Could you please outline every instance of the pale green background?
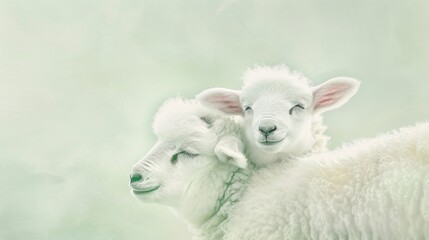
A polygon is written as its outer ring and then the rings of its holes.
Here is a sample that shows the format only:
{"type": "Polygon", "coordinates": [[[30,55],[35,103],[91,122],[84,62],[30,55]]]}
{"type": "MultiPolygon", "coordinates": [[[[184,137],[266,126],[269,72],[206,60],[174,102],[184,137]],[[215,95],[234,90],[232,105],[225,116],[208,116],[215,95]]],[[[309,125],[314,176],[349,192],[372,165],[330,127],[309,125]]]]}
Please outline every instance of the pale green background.
{"type": "Polygon", "coordinates": [[[147,152],[155,140],[150,124],[156,109],[166,98],[177,95],[191,97],[205,88],[217,86],[239,88],[241,71],[256,64],[273,64],[284,63],[308,76],[316,84],[335,76],[350,76],[362,80],[361,89],[351,102],[339,110],[326,114],[332,148],[357,138],[374,136],[381,132],[429,119],[428,99],[429,81],[429,1],[366,0],[362,1],[332,0],[261,1],[217,0],[206,1],[118,0],[103,1],[87,0],[0,0],[0,239],[92,239],[143,239],[147,240],[170,239],[185,240],[190,236],[185,224],[162,206],[142,204],[129,194],[128,175],[132,165],[147,152]]]}

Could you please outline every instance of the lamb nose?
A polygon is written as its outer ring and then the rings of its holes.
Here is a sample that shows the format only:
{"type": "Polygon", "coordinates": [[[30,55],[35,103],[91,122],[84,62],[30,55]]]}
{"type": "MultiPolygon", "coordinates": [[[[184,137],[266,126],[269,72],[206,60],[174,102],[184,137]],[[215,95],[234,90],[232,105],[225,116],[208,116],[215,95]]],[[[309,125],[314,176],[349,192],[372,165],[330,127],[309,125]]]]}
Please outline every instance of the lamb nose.
{"type": "Polygon", "coordinates": [[[259,126],[259,131],[266,136],[267,136],[271,133],[275,131],[277,129],[275,125],[267,125],[265,126],[259,126]]]}
{"type": "Polygon", "coordinates": [[[142,179],[142,175],[138,173],[134,173],[134,174],[130,176],[130,181],[131,183],[139,181],[142,179]]]}

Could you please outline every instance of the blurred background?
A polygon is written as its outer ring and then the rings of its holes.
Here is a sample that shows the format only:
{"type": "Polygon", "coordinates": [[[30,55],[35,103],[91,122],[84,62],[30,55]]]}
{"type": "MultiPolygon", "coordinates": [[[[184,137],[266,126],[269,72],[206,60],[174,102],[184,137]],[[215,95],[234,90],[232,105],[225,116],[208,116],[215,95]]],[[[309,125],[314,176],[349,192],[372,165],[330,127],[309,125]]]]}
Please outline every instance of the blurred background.
{"type": "Polygon", "coordinates": [[[108,0],[104,1],[86,0],[0,0],[0,239],[89,239],[94,240],[109,239],[180,240],[191,239],[186,224],[163,206],[141,204],[130,194],[128,184],[129,173],[133,164],[144,155],[156,140],[151,128],[152,117],[165,98],[177,96],[191,97],[209,87],[241,88],[241,72],[256,64],[270,65],[283,63],[305,74],[315,85],[335,76],[350,76],[362,81],[361,90],[346,106],[324,115],[333,148],[355,139],[374,136],[382,132],[429,119],[429,43],[429,2],[424,0],[395,1],[301,0],[223,0],[108,0]]]}

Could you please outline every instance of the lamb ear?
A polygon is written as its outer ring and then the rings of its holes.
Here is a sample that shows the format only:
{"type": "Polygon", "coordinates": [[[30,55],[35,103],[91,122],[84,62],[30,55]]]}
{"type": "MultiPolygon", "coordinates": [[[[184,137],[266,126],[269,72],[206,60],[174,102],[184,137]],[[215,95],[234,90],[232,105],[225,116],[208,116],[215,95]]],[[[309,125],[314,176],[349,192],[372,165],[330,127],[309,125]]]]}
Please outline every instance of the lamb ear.
{"type": "Polygon", "coordinates": [[[243,115],[243,111],[241,105],[239,97],[240,91],[233,90],[222,88],[211,88],[199,93],[196,97],[199,101],[208,106],[219,110],[223,112],[228,114],[243,115]]]}
{"type": "Polygon", "coordinates": [[[334,109],[339,107],[346,103],[358,90],[361,82],[352,78],[344,77],[338,77],[329,80],[313,88],[313,113],[320,113],[334,109]]]}
{"type": "Polygon", "coordinates": [[[241,140],[236,137],[230,136],[226,136],[221,139],[217,144],[214,151],[219,160],[236,166],[240,168],[246,168],[247,166],[247,159],[244,155],[243,150],[243,144],[241,140]]]}

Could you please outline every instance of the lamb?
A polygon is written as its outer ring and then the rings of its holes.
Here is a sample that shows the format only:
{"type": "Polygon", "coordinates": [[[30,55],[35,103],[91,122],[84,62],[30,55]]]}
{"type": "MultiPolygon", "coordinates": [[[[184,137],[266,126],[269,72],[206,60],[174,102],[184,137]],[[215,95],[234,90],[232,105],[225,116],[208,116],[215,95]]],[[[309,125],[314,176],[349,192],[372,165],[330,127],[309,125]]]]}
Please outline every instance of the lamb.
{"type": "Polygon", "coordinates": [[[347,102],[358,90],[360,82],[352,78],[342,77],[333,78],[315,87],[311,87],[309,81],[302,74],[290,71],[288,67],[283,65],[274,67],[258,67],[248,70],[244,75],[244,85],[241,91],[219,88],[207,89],[196,96],[203,104],[229,114],[244,116],[244,123],[246,131],[246,141],[248,156],[257,166],[264,166],[278,160],[285,160],[311,153],[325,152],[328,137],[324,135],[325,127],[322,123],[321,113],[337,108],[347,102]]]}
{"type": "Polygon", "coordinates": [[[223,224],[234,201],[238,200],[239,195],[250,171],[247,167],[247,160],[243,153],[243,145],[241,139],[241,128],[233,118],[218,115],[213,111],[192,100],[172,99],[163,104],[154,118],[153,128],[159,140],[143,159],[134,165],[130,178],[130,184],[133,194],[144,202],[155,202],[164,204],[174,208],[178,213],[192,225],[200,239],[222,239],[224,232],[217,227],[223,224]]]}
{"type": "Polygon", "coordinates": [[[130,186],[134,195],[141,201],[160,203],[171,207],[190,224],[196,233],[196,240],[240,240],[327,239],[429,239],[429,123],[424,123],[347,145],[337,150],[296,158],[291,161],[279,161],[262,168],[255,168],[243,154],[241,127],[234,118],[218,115],[197,102],[175,99],[167,102],[161,107],[154,120],[154,130],[159,139],[153,148],[132,169],[130,186]]]}

